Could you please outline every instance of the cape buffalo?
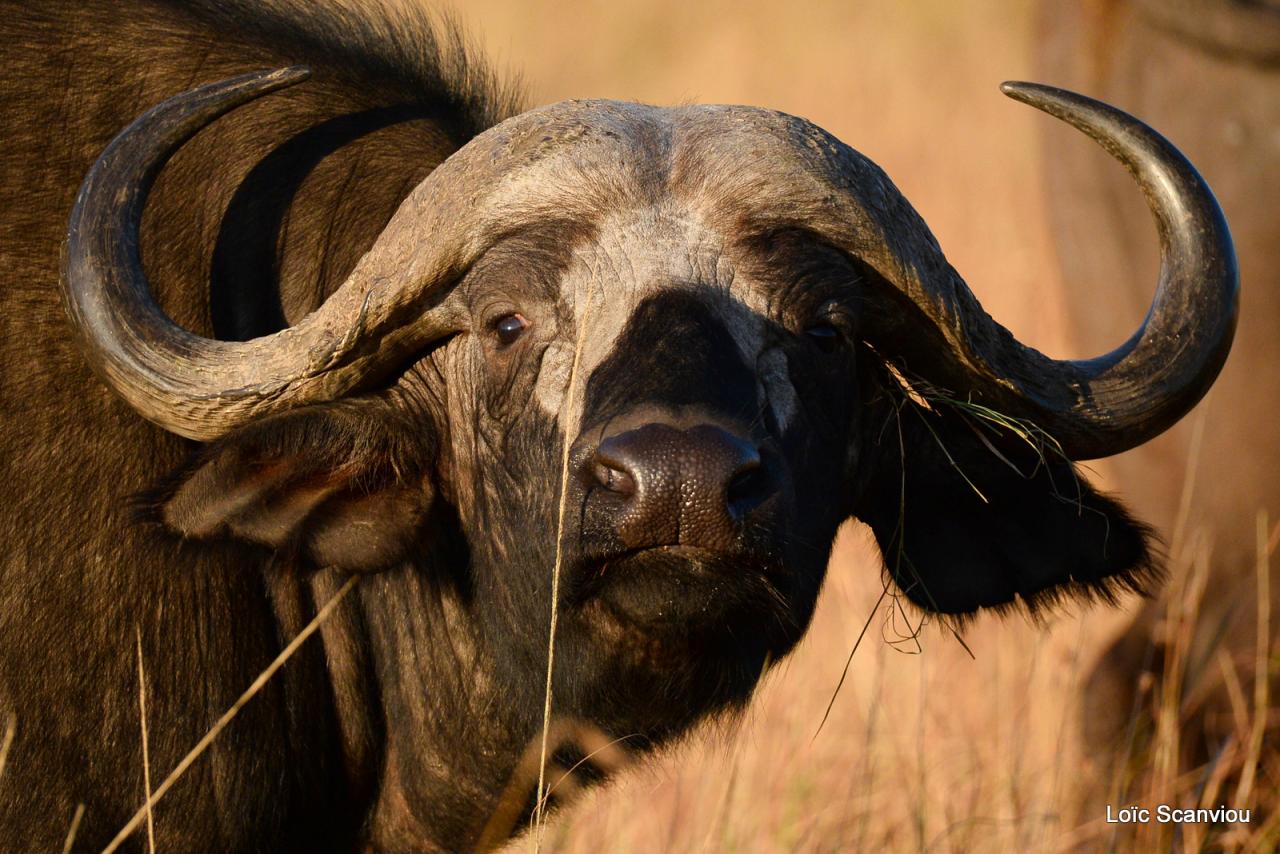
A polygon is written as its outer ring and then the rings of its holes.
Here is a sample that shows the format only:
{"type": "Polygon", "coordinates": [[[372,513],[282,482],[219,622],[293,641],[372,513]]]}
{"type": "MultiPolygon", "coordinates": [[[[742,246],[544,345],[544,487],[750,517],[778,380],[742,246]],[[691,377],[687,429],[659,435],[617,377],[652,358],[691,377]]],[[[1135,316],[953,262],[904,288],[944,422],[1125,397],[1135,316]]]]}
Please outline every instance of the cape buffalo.
{"type": "MultiPolygon", "coordinates": [[[[15,728],[0,784],[0,838],[8,851],[60,846],[75,815],[79,846],[98,848],[113,838],[144,801],[143,725],[157,775],[171,768],[351,575],[364,580],[154,809],[154,837],[168,850],[462,849],[493,841],[487,828],[515,779],[517,829],[535,808],[536,788],[516,772],[543,725],[548,680],[555,715],[644,752],[746,702],[762,672],[789,652],[807,628],[837,526],[855,516],[873,529],[890,579],[921,608],[950,615],[1143,589],[1155,573],[1145,528],[1079,478],[1071,461],[1118,453],[1167,429],[1205,393],[1226,357],[1235,323],[1237,278],[1228,228],[1207,186],[1174,147],[1136,119],[1078,94],[1012,83],[1005,93],[1075,125],[1120,159],[1146,194],[1163,242],[1160,283],[1149,315],[1125,345],[1092,361],[1054,361],[1024,346],[983,311],[912,208],[875,164],[805,120],[757,108],[571,101],[525,112],[475,63],[400,4],[343,13],[298,0],[128,3],[7,3],[4,11],[3,288],[0,395],[4,413],[0,700],[15,728]],[[146,666],[147,717],[139,712],[139,661],[146,666]]],[[[566,768],[588,752],[571,738],[556,749],[566,768]]],[[[603,770],[589,760],[576,773],[588,782],[603,770]]]]}

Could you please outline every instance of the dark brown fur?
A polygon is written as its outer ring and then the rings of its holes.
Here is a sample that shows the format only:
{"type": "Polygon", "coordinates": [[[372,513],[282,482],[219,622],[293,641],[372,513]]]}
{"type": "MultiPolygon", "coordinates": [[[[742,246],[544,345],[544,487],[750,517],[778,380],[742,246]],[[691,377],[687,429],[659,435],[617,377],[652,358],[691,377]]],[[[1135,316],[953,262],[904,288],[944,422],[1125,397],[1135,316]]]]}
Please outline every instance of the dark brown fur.
{"type": "MultiPolygon", "coordinates": [[[[414,12],[342,15],[308,2],[189,3],[140,2],[4,2],[0,48],[7,76],[0,97],[6,140],[0,152],[0,233],[5,272],[0,288],[0,476],[6,484],[0,567],[0,708],[17,713],[17,734],[0,788],[0,846],[10,851],[59,849],[78,802],[86,805],[78,849],[100,849],[142,800],[134,629],[141,629],[148,672],[153,775],[167,772],[267,663],[295,625],[279,622],[270,602],[294,603],[298,621],[313,608],[310,592],[290,576],[233,570],[260,557],[235,545],[196,549],[133,522],[127,496],[179,466],[192,446],[140,420],[93,378],[68,332],[57,288],[59,251],[76,187],[108,140],[142,110],[191,86],[246,71],[305,62],[314,68],[314,83],[211,128],[175,157],[151,199],[144,234],[145,263],[160,302],[178,322],[196,331],[240,337],[261,332],[311,310],[343,278],[407,193],[433,166],[480,130],[514,110],[514,95],[498,89],[483,66],[465,61],[456,32],[438,37],[414,12]]],[[[344,775],[329,703],[287,704],[288,695],[326,696],[320,647],[313,645],[300,654],[156,810],[162,848],[238,850],[329,847],[357,834],[361,814],[345,809],[374,769],[359,764],[344,775]],[[285,760],[290,753],[310,756],[310,769],[285,760]]],[[[377,739],[375,722],[343,735],[363,746],[377,739]]]]}

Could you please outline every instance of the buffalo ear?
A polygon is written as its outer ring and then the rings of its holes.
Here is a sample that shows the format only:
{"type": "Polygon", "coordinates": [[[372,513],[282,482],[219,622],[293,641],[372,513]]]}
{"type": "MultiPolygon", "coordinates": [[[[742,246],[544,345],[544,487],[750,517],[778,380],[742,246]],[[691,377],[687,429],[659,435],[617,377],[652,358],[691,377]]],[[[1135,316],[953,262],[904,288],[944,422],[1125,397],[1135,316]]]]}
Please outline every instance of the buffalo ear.
{"type": "Polygon", "coordinates": [[[357,400],[296,410],[247,425],[208,446],[193,465],[158,492],[161,517],[168,527],[188,538],[229,537],[293,552],[318,567],[336,567],[349,571],[375,571],[393,566],[412,555],[435,493],[428,475],[434,457],[435,441],[417,425],[412,425],[379,400],[357,400]]]}
{"type": "Polygon", "coordinates": [[[1120,504],[1089,487],[1071,463],[1055,455],[1051,442],[1037,444],[1033,428],[1001,423],[958,404],[925,404],[909,397],[890,412],[881,432],[873,434],[864,461],[871,468],[853,514],[871,526],[894,582],[910,600],[927,611],[966,615],[978,609],[1021,605],[1031,612],[1066,598],[1101,599],[1111,604],[1122,591],[1144,592],[1162,576],[1152,555],[1150,530],[1132,518],[1120,504]]]}

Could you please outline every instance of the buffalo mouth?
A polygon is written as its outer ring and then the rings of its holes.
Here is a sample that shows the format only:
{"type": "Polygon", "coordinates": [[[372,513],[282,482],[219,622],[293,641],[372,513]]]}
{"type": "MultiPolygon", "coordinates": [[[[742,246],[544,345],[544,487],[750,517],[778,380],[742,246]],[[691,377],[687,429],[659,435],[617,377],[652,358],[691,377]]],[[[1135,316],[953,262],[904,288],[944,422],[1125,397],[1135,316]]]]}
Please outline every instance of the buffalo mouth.
{"type": "Polygon", "coordinates": [[[748,631],[778,636],[779,641],[798,634],[797,620],[787,572],[777,560],[751,553],[726,553],[688,545],[661,545],[581,560],[572,574],[576,581],[570,599],[592,622],[601,624],[608,634],[624,634],[633,641],[639,634],[668,647],[696,646],[701,649],[748,631]]]}
{"type": "Polygon", "coordinates": [[[609,731],[638,733],[656,744],[707,717],[743,708],[768,665],[781,659],[801,638],[813,605],[802,584],[788,584],[783,564],[754,553],[735,553],[675,544],[652,546],[591,557],[566,564],[561,650],[575,660],[575,676],[558,684],[559,698],[586,719],[610,718],[609,731]]]}

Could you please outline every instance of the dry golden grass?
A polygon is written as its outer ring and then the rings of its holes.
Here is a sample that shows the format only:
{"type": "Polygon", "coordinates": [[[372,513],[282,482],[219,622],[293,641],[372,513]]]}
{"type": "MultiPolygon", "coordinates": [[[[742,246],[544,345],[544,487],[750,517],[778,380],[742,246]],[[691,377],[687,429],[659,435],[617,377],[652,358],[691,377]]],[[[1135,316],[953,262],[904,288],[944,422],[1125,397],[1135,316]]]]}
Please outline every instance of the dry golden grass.
{"type": "Polygon", "coordinates": [[[76,805],[62,849],[63,854],[69,854],[73,849],[80,824],[83,818],[85,810],[85,805],[82,803],[76,805]]]}
{"type": "MultiPolygon", "coordinates": [[[[548,641],[548,657],[545,682],[545,697],[539,755],[534,820],[534,832],[540,842],[544,827],[545,800],[547,795],[546,776],[548,761],[548,748],[553,712],[553,682],[564,537],[569,486],[570,463],[572,440],[567,434],[564,438],[558,484],[558,503],[555,556],[551,577],[551,608],[548,641]]],[[[580,361],[587,335],[591,327],[591,311],[594,301],[596,283],[594,279],[585,296],[585,304],[578,330],[562,408],[563,423],[572,424],[570,415],[577,407],[582,393],[579,380],[580,361]]]]}
{"type": "Polygon", "coordinates": [[[0,736],[0,778],[3,777],[8,757],[16,732],[17,722],[16,715],[11,713],[6,716],[3,736],[0,736]]]}

